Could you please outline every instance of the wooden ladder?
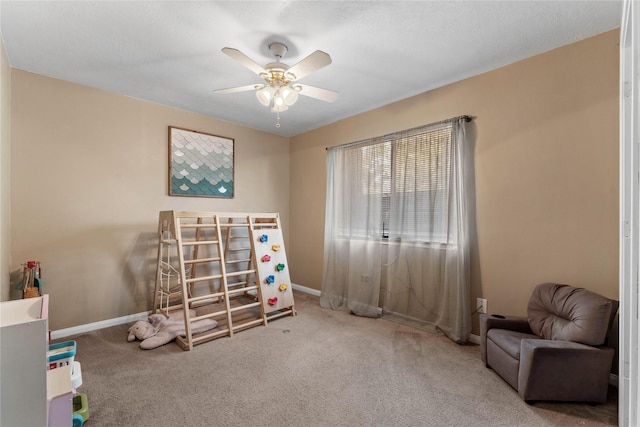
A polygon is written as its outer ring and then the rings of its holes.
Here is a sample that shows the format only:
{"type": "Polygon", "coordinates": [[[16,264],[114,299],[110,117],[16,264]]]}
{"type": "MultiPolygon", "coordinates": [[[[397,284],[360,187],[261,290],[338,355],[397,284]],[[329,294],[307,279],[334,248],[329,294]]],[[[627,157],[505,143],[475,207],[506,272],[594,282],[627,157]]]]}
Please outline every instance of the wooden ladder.
{"type": "Polygon", "coordinates": [[[194,345],[224,336],[232,336],[236,332],[259,325],[266,325],[269,320],[288,315],[295,315],[291,286],[279,217],[278,213],[229,213],[161,211],[159,217],[158,234],[159,238],[156,283],[153,303],[154,311],[167,315],[176,310],[183,310],[186,335],[177,337],[178,344],[185,350],[191,350],[194,345]],[[215,319],[218,323],[218,328],[199,334],[192,334],[191,324],[202,319],[215,319]]]}
{"type": "Polygon", "coordinates": [[[235,289],[238,287],[243,287],[244,297],[257,299],[257,293],[250,293],[251,289],[244,289],[250,285],[253,277],[255,283],[255,271],[253,258],[253,246],[251,240],[251,216],[241,219],[232,217],[227,219],[227,223],[222,225],[225,229],[224,257],[227,271],[237,272],[238,270],[249,273],[237,275],[235,280],[228,282],[229,289],[235,289]]]}

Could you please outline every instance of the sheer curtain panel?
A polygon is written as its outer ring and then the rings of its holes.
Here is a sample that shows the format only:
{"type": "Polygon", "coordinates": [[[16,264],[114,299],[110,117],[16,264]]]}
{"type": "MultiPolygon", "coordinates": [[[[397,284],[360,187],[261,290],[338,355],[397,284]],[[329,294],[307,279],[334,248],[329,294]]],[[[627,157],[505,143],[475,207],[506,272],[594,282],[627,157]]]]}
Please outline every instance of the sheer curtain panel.
{"type": "Polygon", "coordinates": [[[438,330],[457,342],[467,342],[471,329],[469,291],[469,202],[473,197],[471,149],[466,141],[466,116],[453,119],[369,140],[328,149],[327,161],[327,195],[325,229],[325,254],[321,306],[336,309],[348,309],[358,315],[377,316],[381,313],[395,320],[438,330]]]}
{"type": "Polygon", "coordinates": [[[327,308],[351,310],[354,314],[372,317],[379,316],[379,295],[381,275],[380,267],[382,260],[381,252],[382,230],[383,178],[386,160],[383,147],[378,144],[372,145],[354,145],[340,149],[327,150],[327,199],[325,217],[325,243],[323,284],[320,301],[322,306],[327,308]]]}

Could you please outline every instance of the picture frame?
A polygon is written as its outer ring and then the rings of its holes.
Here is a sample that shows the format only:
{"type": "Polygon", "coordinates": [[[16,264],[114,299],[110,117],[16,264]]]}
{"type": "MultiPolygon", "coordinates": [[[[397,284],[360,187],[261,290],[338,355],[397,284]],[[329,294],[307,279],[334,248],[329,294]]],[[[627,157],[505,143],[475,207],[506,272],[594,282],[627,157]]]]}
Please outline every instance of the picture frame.
{"type": "Polygon", "coordinates": [[[234,188],[234,139],[230,138],[177,127],[169,126],[168,130],[169,152],[169,178],[168,187],[170,196],[206,197],[219,198],[234,198],[235,193],[234,188]]]}

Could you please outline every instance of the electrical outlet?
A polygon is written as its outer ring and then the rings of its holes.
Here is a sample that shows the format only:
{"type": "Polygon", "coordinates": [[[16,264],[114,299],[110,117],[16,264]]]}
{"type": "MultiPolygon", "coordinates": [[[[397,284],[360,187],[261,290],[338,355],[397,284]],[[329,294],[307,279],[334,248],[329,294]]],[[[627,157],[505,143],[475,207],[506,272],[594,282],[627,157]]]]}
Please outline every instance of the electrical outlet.
{"type": "Polygon", "coordinates": [[[487,313],[487,299],[481,298],[477,298],[477,312],[480,313],[487,313]]]}

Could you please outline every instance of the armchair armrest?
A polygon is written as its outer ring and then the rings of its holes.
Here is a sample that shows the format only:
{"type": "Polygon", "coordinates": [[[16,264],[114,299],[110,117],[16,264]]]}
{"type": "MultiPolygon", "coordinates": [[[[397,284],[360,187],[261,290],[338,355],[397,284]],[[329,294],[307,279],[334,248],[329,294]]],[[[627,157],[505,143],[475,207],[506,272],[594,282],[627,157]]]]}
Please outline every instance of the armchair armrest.
{"type": "Polygon", "coordinates": [[[518,379],[518,393],[524,401],[545,400],[551,400],[597,402],[605,402],[607,398],[608,384],[615,350],[607,347],[595,347],[567,341],[536,339],[522,339],[521,344],[521,349],[518,379]]]}
{"type": "Polygon", "coordinates": [[[533,334],[529,326],[528,320],[525,318],[513,316],[500,316],[485,314],[480,314],[479,320],[480,324],[480,349],[482,361],[486,364],[486,344],[487,334],[490,329],[503,329],[530,334],[533,334]]]}

